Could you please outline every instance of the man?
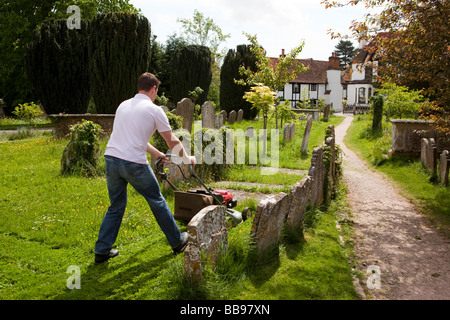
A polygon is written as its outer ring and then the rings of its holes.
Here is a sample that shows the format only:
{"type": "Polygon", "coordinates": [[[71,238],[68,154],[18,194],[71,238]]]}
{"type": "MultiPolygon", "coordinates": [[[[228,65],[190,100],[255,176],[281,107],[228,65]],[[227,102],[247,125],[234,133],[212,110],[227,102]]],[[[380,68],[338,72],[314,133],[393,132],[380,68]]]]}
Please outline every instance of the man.
{"type": "Polygon", "coordinates": [[[166,158],[164,154],[155,148],[148,142],[156,129],[164,139],[170,149],[176,148],[182,152],[183,161],[195,165],[195,157],[188,155],[179,140],[173,134],[166,115],[162,109],[154,104],[160,82],[152,73],[143,73],[138,80],[138,93],[132,98],[121,103],[116,111],[112,134],[105,150],[105,168],[108,190],[111,203],[103,220],[95,247],[95,263],[99,264],[119,254],[118,249],[112,249],[112,245],[116,240],[125,210],[127,202],[127,184],[131,184],[147,201],[160,227],[164,233],[175,254],[183,252],[187,243],[187,233],[181,233],[169,208],[167,203],[161,193],[159,185],[148,162],[146,152],[150,153],[155,159],[166,158]]]}

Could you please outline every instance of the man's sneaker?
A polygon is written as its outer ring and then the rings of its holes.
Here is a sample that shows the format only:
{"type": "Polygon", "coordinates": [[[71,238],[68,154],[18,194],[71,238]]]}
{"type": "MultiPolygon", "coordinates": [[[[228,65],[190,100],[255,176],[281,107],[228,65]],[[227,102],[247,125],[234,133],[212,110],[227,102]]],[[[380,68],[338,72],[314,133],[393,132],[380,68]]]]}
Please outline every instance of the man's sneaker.
{"type": "Polygon", "coordinates": [[[173,251],[175,255],[182,253],[185,249],[187,245],[188,241],[188,234],[187,232],[183,232],[182,235],[182,242],[175,248],[173,248],[173,251]]]}
{"type": "Polygon", "coordinates": [[[119,255],[119,251],[116,249],[111,249],[109,253],[105,255],[101,254],[95,254],[95,264],[97,265],[105,262],[111,258],[115,257],[119,255]]]}

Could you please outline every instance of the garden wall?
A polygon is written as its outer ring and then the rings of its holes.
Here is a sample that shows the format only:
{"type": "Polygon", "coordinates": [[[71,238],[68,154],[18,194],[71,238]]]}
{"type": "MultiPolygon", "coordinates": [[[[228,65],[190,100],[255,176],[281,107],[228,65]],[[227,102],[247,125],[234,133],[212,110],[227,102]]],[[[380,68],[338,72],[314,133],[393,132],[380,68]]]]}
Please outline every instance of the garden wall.
{"type": "Polygon", "coordinates": [[[48,116],[49,120],[50,118],[54,124],[54,133],[57,138],[62,138],[70,133],[70,126],[82,121],[84,119],[98,124],[102,127],[103,131],[102,136],[111,134],[113,126],[115,115],[113,114],[69,114],[57,115],[53,114],[48,116]]]}

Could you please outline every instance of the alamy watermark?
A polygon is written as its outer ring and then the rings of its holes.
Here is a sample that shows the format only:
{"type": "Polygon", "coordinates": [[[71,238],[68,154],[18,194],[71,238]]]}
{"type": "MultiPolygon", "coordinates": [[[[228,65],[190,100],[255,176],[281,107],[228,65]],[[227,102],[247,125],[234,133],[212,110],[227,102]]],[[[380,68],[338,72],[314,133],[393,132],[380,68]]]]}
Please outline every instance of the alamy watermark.
{"type": "Polygon", "coordinates": [[[76,289],[81,289],[81,274],[80,269],[78,266],[74,265],[70,265],[67,269],[66,273],[72,274],[67,278],[66,282],[67,288],[71,290],[76,289]]]}
{"type": "MultiPolygon", "coordinates": [[[[208,165],[215,164],[225,164],[229,165],[238,164],[261,165],[261,175],[272,175],[277,173],[279,166],[279,144],[280,134],[278,129],[273,129],[269,130],[263,129],[258,130],[254,129],[245,131],[241,129],[234,130],[230,129],[221,130],[217,129],[211,129],[201,130],[201,127],[194,126],[194,140],[192,144],[192,135],[185,129],[174,130],[174,134],[180,141],[187,154],[195,156],[198,164],[204,163],[208,165]],[[269,148],[269,139],[270,141],[270,151],[269,148]]],[[[185,158],[175,157],[171,161],[177,164],[189,164],[185,158]]],[[[171,152],[177,156],[181,151],[181,146],[177,146],[171,152]]]]}
{"type": "Polygon", "coordinates": [[[66,12],[69,14],[71,14],[67,20],[67,25],[68,29],[81,29],[81,12],[80,8],[76,5],[71,5],[68,7],[66,12]]]}
{"type": "Polygon", "coordinates": [[[381,287],[381,268],[375,265],[371,265],[367,268],[366,272],[369,276],[366,283],[368,289],[372,290],[375,289],[380,289],[381,287]]]}

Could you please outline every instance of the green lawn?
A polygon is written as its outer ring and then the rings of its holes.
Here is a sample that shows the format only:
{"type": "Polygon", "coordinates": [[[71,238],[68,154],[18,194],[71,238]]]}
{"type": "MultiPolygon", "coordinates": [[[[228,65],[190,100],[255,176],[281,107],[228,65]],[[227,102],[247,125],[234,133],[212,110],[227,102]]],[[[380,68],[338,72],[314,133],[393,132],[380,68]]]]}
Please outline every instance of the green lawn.
{"type": "MultiPolygon", "coordinates": [[[[204,285],[199,288],[191,288],[182,277],[183,259],[182,255],[174,257],[145,200],[130,187],[127,208],[116,245],[121,254],[109,263],[98,266],[93,266],[93,249],[101,222],[109,203],[104,177],[89,178],[60,176],[60,157],[69,140],[41,136],[28,139],[0,143],[0,179],[0,299],[63,299],[319,299],[357,299],[352,286],[351,272],[346,257],[346,247],[340,244],[335,222],[345,205],[334,203],[328,208],[314,211],[314,226],[304,229],[304,236],[298,241],[284,241],[279,255],[266,265],[256,266],[248,259],[251,219],[229,232],[230,250],[216,270],[208,272],[204,285]],[[78,266],[81,273],[81,289],[68,290],[65,282],[71,274],[67,272],[69,266],[78,266]]],[[[241,181],[243,176],[256,182],[287,185],[300,180],[302,176],[276,175],[270,179],[251,173],[249,168],[243,170],[244,175],[237,174],[240,169],[227,170],[228,180],[241,181]]],[[[330,122],[313,125],[312,143],[319,145],[323,141],[324,129],[330,122]]],[[[294,168],[306,167],[307,158],[295,161],[294,168]]],[[[173,194],[169,191],[164,193],[171,209],[173,205],[173,194]]],[[[245,203],[241,203],[239,209],[246,205],[254,207],[258,204],[250,199],[245,203]]],[[[184,232],[186,225],[180,222],[180,227],[184,232]]],[[[102,141],[102,149],[106,146],[106,141],[102,141]]],[[[343,119],[333,118],[337,123],[343,119]]],[[[101,158],[100,167],[105,166],[101,158]]]]}
{"type": "Polygon", "coordinates": [[[450,188],[442,185],[435,182],[430,175],[424,168],[419,157],[414,158],[397,156],[387,159],[383,156],[390,148],[391,143],[392,127],[390,123],[383,121],[384,132],[380,135],[370,135],[371,116],[356,116],[345,139],[347,145],[379,170],[385,174],[397,184],[403,195],[412,200],[418,207],[433,223],[436,227],[448,236],[450,236],[450,188]]]}

